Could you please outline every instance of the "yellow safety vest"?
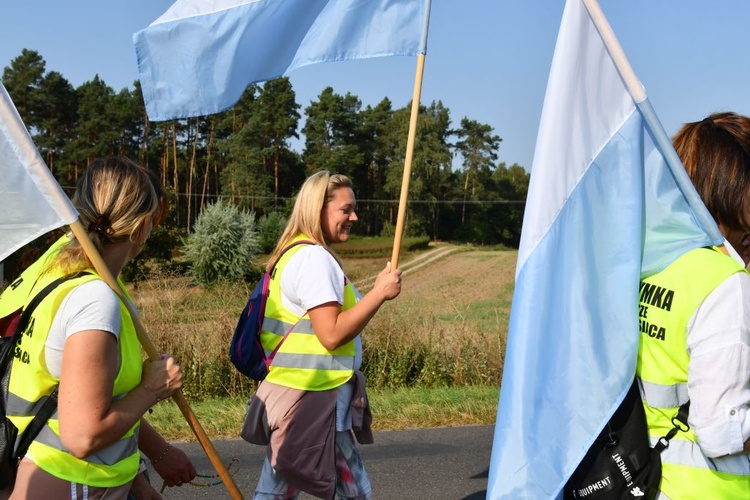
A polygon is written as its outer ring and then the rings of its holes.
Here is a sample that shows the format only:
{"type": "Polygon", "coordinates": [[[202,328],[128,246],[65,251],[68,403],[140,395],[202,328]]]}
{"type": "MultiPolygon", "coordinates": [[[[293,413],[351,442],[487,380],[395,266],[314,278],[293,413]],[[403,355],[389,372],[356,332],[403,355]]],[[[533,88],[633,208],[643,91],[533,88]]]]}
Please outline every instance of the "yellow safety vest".
{"type": "MultiPolygon", "coordinates": [[[[8,417],[21,432],[27,427],[39,407],[52,392],[60,380],[47,372],[45,360],[45,346],[52,321],[64,298],[73,288],[86,282],[100,278],[93,273],[63,282],[40,303],[31,317],[29,325],[16,349],[9,385],[9,397],[7,407],[8,417]]],[[[136,475],[140,459],[137,440],[139,423],[135,424],[120,440],[84,459],[77,458],[66,450],[60,438],[58,417],[56,411],[28,450],[27,455],[37,466],[55,476],[64,480],[97,487],[116,487],[131,481],[136,475]]],[[[125,305],[121,302],[120,309],[122,327],[119,333],[120,367],[114,382],[113,399],[117,400],[125,396],[141,382],[142,360],[134,323],[125,305]]],[[[28,299],[58,276],[47,273],[37,280],[28,299]]]]}
{"type": "Polygon", "coordinates": [[[24,306],[26,302],[32,298],[30,295],[38,277],[42,275],[47,267],[63,245],[71,240],[66,236],[62,236],[49,247],[40,257],[24,270],[20,276],[19,276],[4,289],[0,295],[0,318],[6,317],[24,306]]]}
{"type": "MultiPolygon", "coordinates": [[[[672,420],[681,405],[688,401],[687,374],[689,359],[687,348],[687,326],[696,309],[715,288],[734,273],[747,271],[733,259],[715,249],[699,248],[684,254],[662,271],[643,280],[640,285],[640,340],[636,375],[641,379],[644,401],[652,446],[673,427],[672,420]]],[[[750,455],[739,455],[710,459],[704,456],[700,449],[694,431],[678,432],[661,455],[663,466],[660,491],[672,500],[707,499],[729,499],[750,498],[750,455]]]]}
{"type": "MultiPolygon", "coordinates": [[[[261,343],[268,357],[289,331],[289,333],[274,356],[266,380],[272,383],[300,390],[321,391],[337,387],[347,382],[354,373],[356,347],[354,339],[334,350],[327,350],[320,342],[314,332],[308,314],[300,317],[287,309],[282,303],[280,281],[284,269],[289,259],[304,245],[298,245],[285,253],[277,263],[269,287],[269,296],[267,301],[261,334],[261,343]]],[[[358,294],[349,281],[345,279],[343,312],[352,307],[358,302],[358,294]]],[[[300,235],[294,241],[308,238],[300,235]]]]}

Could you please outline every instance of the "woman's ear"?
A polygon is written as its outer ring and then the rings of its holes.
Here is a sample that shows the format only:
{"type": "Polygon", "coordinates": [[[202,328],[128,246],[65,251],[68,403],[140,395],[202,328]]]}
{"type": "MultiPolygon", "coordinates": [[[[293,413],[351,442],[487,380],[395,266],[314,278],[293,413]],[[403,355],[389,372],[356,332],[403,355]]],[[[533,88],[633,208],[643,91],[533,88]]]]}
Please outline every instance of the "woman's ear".
{"type": "Polygon", "coordinates": [[[718,227],[722,235],[726,239],[728,239],[729,232],[730,230],[723,223],[719,222],[717,222],[718,227]]]}
{"type": "Polygon", "coordinates": [[[135,242],[140,245],[144,245],[150,236],[153,226],[153,216],[150,214],[144,218],[141,226],[136,235],[135,242]]]}

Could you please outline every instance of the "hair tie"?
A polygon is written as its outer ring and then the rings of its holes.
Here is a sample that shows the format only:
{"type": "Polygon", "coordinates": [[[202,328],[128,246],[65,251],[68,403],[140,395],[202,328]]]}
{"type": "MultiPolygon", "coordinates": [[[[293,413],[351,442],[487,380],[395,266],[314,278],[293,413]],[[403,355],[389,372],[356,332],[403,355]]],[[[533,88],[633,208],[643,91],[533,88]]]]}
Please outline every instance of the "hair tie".
{"type": "Polygon", "coordinates": [[[715,127],[715,124],[711,117],[706,117],[700,122],[703,124],[705,124],[712,128],[715,127]]]}
{"type": "Polygon", "coordinates": [[[88,229],[89,232],[95,232],[100,235],[103,241],[108,241],[108,235],[112,233],[111,224],[107,216],[102,214],[96,214],[94,220],[89,224],[88,229]]]}

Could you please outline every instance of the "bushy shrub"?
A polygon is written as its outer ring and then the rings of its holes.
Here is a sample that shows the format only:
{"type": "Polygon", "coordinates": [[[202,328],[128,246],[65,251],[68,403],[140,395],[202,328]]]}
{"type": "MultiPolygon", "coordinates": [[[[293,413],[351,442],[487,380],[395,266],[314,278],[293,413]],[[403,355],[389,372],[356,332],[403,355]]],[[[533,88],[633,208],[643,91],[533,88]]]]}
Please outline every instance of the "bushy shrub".
{"type": "Polygon", "coordinates": [[[200,285],[209,286],[220,280],[236,281],[242,278],[252,266],[255,257],[259,250],[259,245],[254,214],[238,210],[235,206],[220,200],[213,204],[209,204],[195,222],[194,230],[185,241],[184,256],[190,263],[190,274],[200,285]]]}
{"type": "Polygon", "coordinates": [[[272,212],[260,218],[258,222],[259,246],[262,253],[271,253],[275,247],[277,242],[286,226],[287,220],[285,216],[279,212],[272,212]]]}

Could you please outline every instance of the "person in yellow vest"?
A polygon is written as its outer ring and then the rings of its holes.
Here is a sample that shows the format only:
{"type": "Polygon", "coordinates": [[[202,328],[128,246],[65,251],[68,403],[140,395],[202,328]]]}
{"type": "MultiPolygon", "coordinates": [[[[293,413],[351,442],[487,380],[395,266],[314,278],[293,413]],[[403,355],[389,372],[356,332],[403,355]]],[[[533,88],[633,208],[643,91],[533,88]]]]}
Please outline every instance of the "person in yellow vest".
{"type": "MultiPolygon", "coordinates": [[[[132,316],[115,293],[97,274],[76,238],[64,236],[8,288],[7,294],[24,292],[29,300],[40,290],[59,276],[77,275],[55,288],[37,307],[16,351],[9,384],[8,415],[21,432],[28,425],[37,404],[43,401],[59,385],[57,411],[49,420],[21,460],[11,498],[126,499],[131,489],[137,498],[162,498],[138,473],[143,451],[168,485],[179,485],[194,479],[195,469],[185,453],[170,446],[142,417],[155,403],[172,395],[182,387],[182,373],[174,359],[166,355],[156,362],[143,362],[132,316]]],[[[141,251],[154,225],[160,223],[166,208],[164,192],[152,174],[126,158],[113,157],[94,160],[79,180],[72,201],[79,214],[79,219],[113,276],[117,277],[125,265],[141,251]]]]}
{"type": "Polygon", "coordinates": [[[689,401],[688,429],[676,433],[662,453],[662,477],[659,496],[660,500],[725,499],[750,499],[750,276],[744,267],[750,262],[750,118],[729,112],[713,114],[702,121],[685,124],[673,138],[673,144],[699,194],[726,239],[721,247],[695,249],[681,256],[662,271],[642,281],[640,289],[640,313],[641,337],[637,367],[652,445],[674,427],[672,421],[680,407],[689,401]]]}
{"type": "Polygon", "coordinates": [[[261,336],[263,348],[273,358],[266,376],[255,395],[264,402],[270,437],[268,453],[255,492],[255,499],[295,499],[300,490],[322,497],[333,498],[334,489],[341,499],[371,499],[371,485],[352,434],[353,428],[360,443],[372,442],[368,426],[369,410],[364,392],[364,378],[359,370],[362,356],[360,333],[384,303],[398,296],[401,290],[401,271],[387,264],[377,277],[372,289],[362,297],[345,275],[340,260],[331,250],[331,244],[348,242],[353,224],[357,221],[355,197],[351,181],[343,175],[321,171],[308,177],[297,195],[291,217],[269,260],[269,266],[278,259],[271,281],[261,336]],[[289,245],[301,241],[307,243],[296,245],[285,251],[289,245]]]}

